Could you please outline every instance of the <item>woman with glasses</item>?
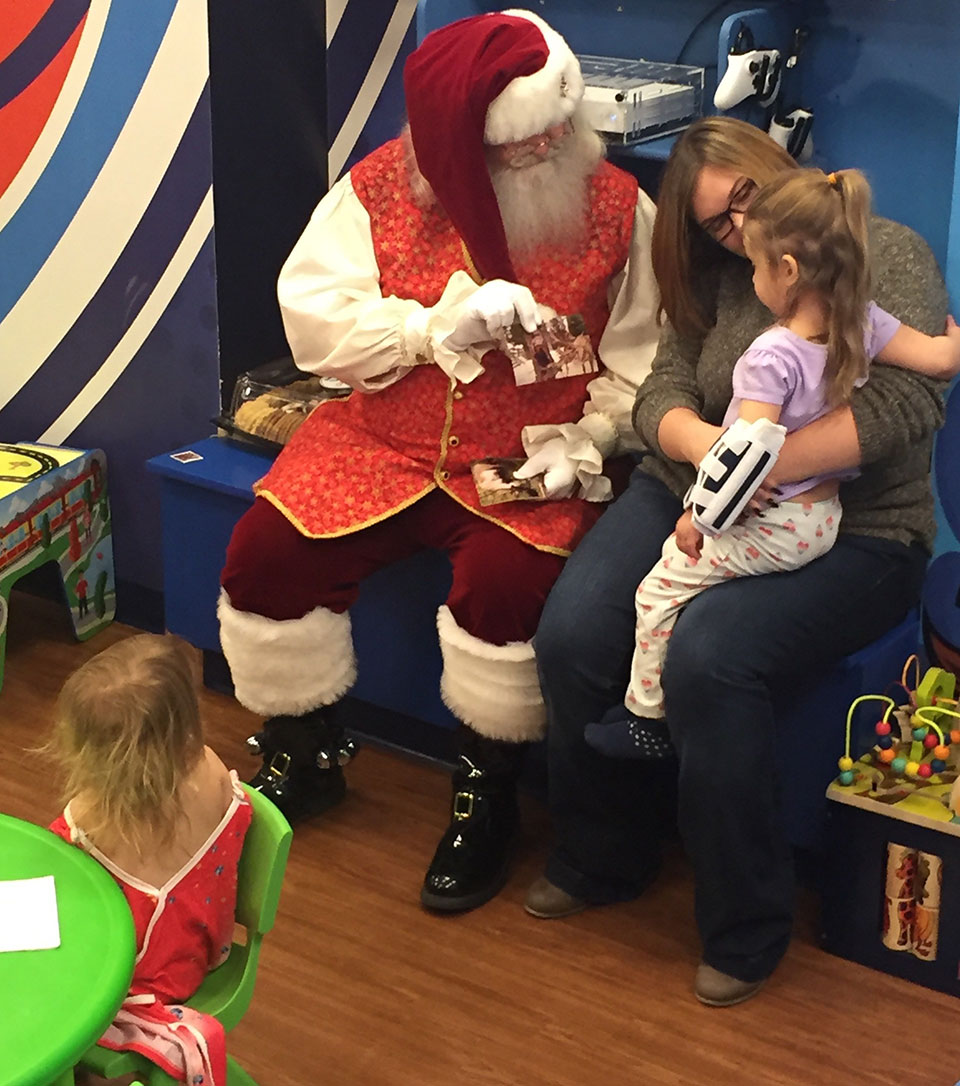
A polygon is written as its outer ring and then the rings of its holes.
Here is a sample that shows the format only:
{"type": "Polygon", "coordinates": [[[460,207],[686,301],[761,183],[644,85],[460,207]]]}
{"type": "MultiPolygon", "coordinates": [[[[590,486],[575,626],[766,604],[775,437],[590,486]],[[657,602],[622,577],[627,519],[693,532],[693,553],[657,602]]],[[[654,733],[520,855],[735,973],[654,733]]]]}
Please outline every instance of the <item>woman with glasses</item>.
{"type": "MultiPolygon", "coordinates": [[[[730,580],[693,599],[676,622],[662,674],[667,726],[679,760],[679,827],[696,876],[696,919],[704,948],[694,987],[699,1001],[718,1007],[740,1002],[757,992],[786,951],[792,926],[793,878],[790,848],[780,829],[775,764],[777,700],[896,625],[916,602],[933,536],[933,505],[928,475],[932,437],[943,420],[942,384],[893,366],[879,367],[846,404],[787,437],[770,485],[857,468],[858,479],[841,487],[844,515],[838,541],[824,557],[791,573],[730,580]]],[[[666,317],[652,373],[639,390],[633,422],[646,447],[628,487],[569,558],[543,612],[535,643],[549,724],[550,801],[557,839],[544,874],[528,892],[527,911],[546,919],[637,896],[655,878],[660,862],[660,824],[675,775],[656,762],[606,759],[584,743],[584,727],[616,704],[626,684],[634,645],[634,591],[676,524],[696,466],[721,432],[735,361],[773,318],[755,294],[741,234],[742,218],[757,188],[796,163],[762,131],[735,119],[713,117],[696,122],[678,140],[663,174],[653,238],[653,261],[666,317]]],[[[871,236],[874,297],[881,308],[931,336],[943,331],[947,293],[927,245],[906,227],[874,217],[871,236]]]]}

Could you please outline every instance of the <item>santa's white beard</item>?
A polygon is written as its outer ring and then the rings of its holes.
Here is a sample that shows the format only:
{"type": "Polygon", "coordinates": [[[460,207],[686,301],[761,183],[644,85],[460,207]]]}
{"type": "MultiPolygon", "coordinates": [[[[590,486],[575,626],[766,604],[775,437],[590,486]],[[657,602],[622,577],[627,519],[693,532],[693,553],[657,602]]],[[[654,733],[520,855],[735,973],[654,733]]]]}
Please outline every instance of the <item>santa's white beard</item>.
{"type": "Polygon", "coordinates": [[[588,182],[603,154],[603,144],[595,132],[583,125],[561,141],[548,158],[517,168],[498,164],[491,166],[491,179],[496,194],[511,256],[521,257],[542,246],[547,245],[575,250],[585,241],[589,192],[588,182]]]}

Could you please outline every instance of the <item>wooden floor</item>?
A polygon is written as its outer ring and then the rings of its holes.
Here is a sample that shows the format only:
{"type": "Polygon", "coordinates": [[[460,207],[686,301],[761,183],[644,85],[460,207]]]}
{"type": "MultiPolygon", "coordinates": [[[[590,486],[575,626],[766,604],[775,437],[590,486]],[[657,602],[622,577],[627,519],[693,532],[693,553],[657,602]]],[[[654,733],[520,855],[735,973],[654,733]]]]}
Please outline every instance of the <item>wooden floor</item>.
{"type": "MultiPolygon", "coordinates": [[[[615,1086],[622,1084],[678,1084],[951,1086],[960,1076],[960,1002],[831,956],[816,948],[812,901],[803,901],[794,944],[761,996],[741,1007],[719,1010],[701,1007],[690,992],[698,955],[689,867],[677,856],[642,900],[556,921],[536,921],[521,910],[524,893],[542,864],[549,833],[545,811],[530,800],[525,806],[525,834],[515,871],[506,890],[488,906],[464,916],[437,918],[418,905],[419,882],[445,821],[449,782],[442,770],[368,747],[349,769],[350,792],[343,806],[296,832],[276,929],[264,944],[253,1005],[228,1041],[230,1050],[262,1086],[615,1086]]],[[[0,704],[4,742],[0,759],[0,805],[7,813],[45,823],[59,812],[47,765],[23,751],[43,737],[59,685],[70,670],[99,649],[132,632],[116,625],[85,645],[73,643],[65,614],[53,604],[15,593],[0,704]]],[[[242,746],[256,719],[229,699],[204,690],[203,705],[209,741],[229,765],[247,776],[253,767],[242,746]]]]}

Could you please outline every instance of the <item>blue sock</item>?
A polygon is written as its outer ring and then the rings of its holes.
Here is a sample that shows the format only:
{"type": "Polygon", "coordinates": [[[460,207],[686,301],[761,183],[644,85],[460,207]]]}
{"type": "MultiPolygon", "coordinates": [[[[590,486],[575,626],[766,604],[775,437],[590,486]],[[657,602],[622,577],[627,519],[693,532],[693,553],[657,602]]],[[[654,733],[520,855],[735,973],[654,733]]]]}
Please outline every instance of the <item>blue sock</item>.
{"type": "Polygon", "coordinates": [[[598,723],[589,723],[585,729],[585,740],[590,747],[609,757],[627,759],[656,760],[675,757],[665,720],[638,717],[621,704],[608,710],[598,723]]]}

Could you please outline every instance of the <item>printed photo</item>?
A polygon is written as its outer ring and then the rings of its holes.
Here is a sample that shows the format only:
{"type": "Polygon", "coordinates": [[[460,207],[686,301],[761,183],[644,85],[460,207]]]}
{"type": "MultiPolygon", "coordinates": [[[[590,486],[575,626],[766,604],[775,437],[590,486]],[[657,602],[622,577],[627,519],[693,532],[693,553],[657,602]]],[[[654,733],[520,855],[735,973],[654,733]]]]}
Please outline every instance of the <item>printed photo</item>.
{"type": "Polygon", "coordinates": [[[538,475],[528,479],[514,479],[514,471],[526,461],[521,458],[493,458],[473,462],[470,467],[481,505],[485,506],[521,500],[545,500],[546,496],[542,476],[538,475]]]}
{"type": "Polygon", "coordinates": [[[508,329],[502,344],[503,349],[511,361],[516,385],[522,385],[597,372],[598,364],[581,315],[574,315],[551,318],[532,332],[527,332],[517,321],[508,329]]]}

